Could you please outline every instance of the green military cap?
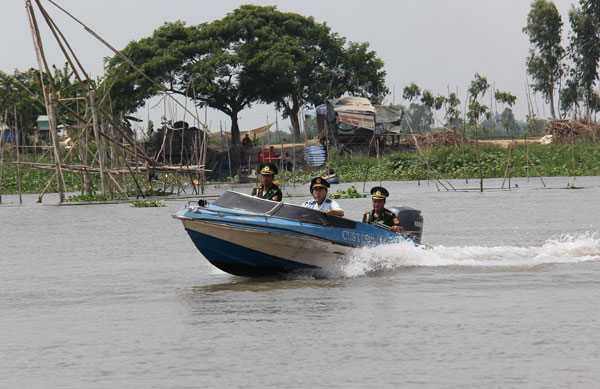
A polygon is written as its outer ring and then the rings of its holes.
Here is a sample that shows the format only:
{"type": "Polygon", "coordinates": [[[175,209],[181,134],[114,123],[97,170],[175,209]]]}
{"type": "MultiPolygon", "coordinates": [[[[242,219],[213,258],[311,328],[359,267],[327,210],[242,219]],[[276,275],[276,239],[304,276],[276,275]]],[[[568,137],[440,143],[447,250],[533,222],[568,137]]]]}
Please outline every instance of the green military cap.
{"type": "Polygon", "coordinates": [[[370,193],[373,199],[374,198],[386,198],[389,196],[389,192],[385,188],[378,186],[376,186],[371,189],[370,193]]]}
{"type": "Polygon", "coordinates": [[[313,189],[318,188],[324,188],[328,189],[330,187],[330,183],[325,179],[321,177],[315,177],[311,182],[310,187],[310,191],[312,194],[313,189]]]}
{"type": "Polygon", "coordinates": [[[260,173],[263,174],[270,174],[274,175],[278,173],[278,169],[277,169],[276,165],[270,162],[263,162],[260,166],[260,173]]]}

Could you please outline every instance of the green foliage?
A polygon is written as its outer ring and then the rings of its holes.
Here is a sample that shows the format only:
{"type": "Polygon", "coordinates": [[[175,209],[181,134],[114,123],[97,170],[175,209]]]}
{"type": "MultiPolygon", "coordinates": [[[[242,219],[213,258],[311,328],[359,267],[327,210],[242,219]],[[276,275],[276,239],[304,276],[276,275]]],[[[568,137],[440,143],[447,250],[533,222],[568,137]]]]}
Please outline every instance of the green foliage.
{"type": "Polygon", "coordinates": [[[517,97],[508,92],[503,92],[499,90],[495,90],[495,98],[497,102],[503,103],[508,105],[511,107],[513,106],[517,98],[517,97]]]}
{"type": "Polygon", "coordinates": [[[430,108],[434,106],[435,102],[435,98],[433,94],[428,90],[424,90],[422,95],[421,98],[421,102],[430,108]]]}
{"type": "Polygon", "coordinates": [[[299,140],[298,114],[300,107],[304,104],[320,105],[328,98],[348,94],[367,95],[374,103],[378,103],[389,92],[385,86],[385,73],[382,69],[384,64],[369,47],[368,43],[346,42],[346,39],[332,32],[326,24],[317,23],[312,17],[306,17],[293,13],[280,12],[274,7],[265,7],[250,5],[244,5],[219,22],[230,26],[232,42],[244,52],[244,80],[257,95],[259,100],[268,103],[273,103],[291,120],[295,138],[299,140]]]}
{"type": "Polygon", "coordinates": [[[531,9],[528,15],[527,23],[523,30],[529,37],[530,42],[533,46],[530,50],[527,60],[527,72],[532,78],[533,82],[532,86],[535,91],[541,92],[544,97],[550,102],[552,117],[555,117],[554,99],[554,91],[555,87],[560,81],[563,74],[562,59],[564,55],[564,50],[561,45],[561,41],[562,21],[557,9],[552,1],[542,0],[535,0],[531,5],[531,9]]]}
{"type": "MultiPolygon", "coordinates": [[[[366,43],[348,42],[331,31],[327,25],[318,23],[311,17],[278,11],[275,6],[242,5],[222,19],[206,24],[188,27],[182,22],[168,23],[155,30],[152,36],[131,42],[121,51],[146,74],[161,84],[170,92],[195,98],[199,103],[221,111],[231,118],[231,129],[234,148],[239,144],[238,113],[256,102],[274,103],[292,122],[296,139],[299,139],[298,114],[300,107],[307,103],[318,105],[327,98],[345,93],[358,94],[366,93],[374,102],[380,101],[387,93],[383,63],[366,43]]],[[[116,56],[109,61],[109,82],[115,81],[112,91],[113,106],[119,112],[133,112],[150,97],[159,93],[160,89],[129,66],[120,57],[116,56]]]]}
{"type": "Polygon", "coordinates": [[[571,24],[572,32],[568,49],[569,56],[572,62],[572,66],[569,70],[569,79],[567,83],[567,93],[563,98],[561,94],[561,109],[574,109],[577,115],[578,101],[585,101],[585,116],[589,117],[591,113],[600,110],[599,98],[594,89],[599,76],[598,71],[598,64],[600,60],[600,6],[597,0],[580,0],[581,8],[572,7],[569,12],[569,19],[571,24]]]}
{"type": "Polygon", "coordinates": [[[132,203],[132,207],[140,208],[151,207],[165,207],[167,203],[163,200],[159,200],[149,201],[141,200],[139,201],[135,201],[132,203]]]}
{"type": "Polygon", "coordinates": [[[484,115],[489,119],[489,114],[488,107],[479,102],[481,100],[489,88],[489,84],[486,78],[481,76],[479,73],[476,73],[468,90],[469,92],[469,102],[467,116],[471,125],[477,125],[481,116],[484,115]]]}
{"type": "MultiPolygon", "coordinates": [[[[44,96],[39,71],[32,69],[22,72],[16,71],[11,75],[0,71],[0,112],[6,115],[6,121],[10,124],[18,120],[19,126],[31,133],[39,115],[45,115],[44,96]],[[15,109],[18,115],[17,119],[13,117],[15,109]]],[[[44,74],[44,81],[47,86],[51,82],[58,98],[74,98],[82,95],[79,85],[74,79],[72,71],[66,63],[62,69],[52,65],[53,74],[44,74]]],[[[76,112],[77,101],[62,101],[68,107],[76,112]]],[[[57,110],[59,115],[65,109],[58,105],[57,110]]]]}
{"type": "Polygon", "coordinates": [[[352,186],[345,191],[339,188],[336,192],[329,195],[330,198],[334,199],[361,198],[368,197],[366,196],[368,195],[359,193],[356,188],[352,186]]]}
{"type": "MultiPolygon", "coordinates": [[[[395,153],[382,155],[379,160],[360,155],[351,157],[330,152],[331,168],[336,171],[341,182],[354,182],[386,180],[405,180],[430,179],[424,159],[412,153],[395,153]]],[[[531,144],[528,147],[530,160],[534,163],[537,170],[542,176],[600,176],[600,144],[592,142],[579,142],[574,144],[575,171],[572,170],[573,163],[570,145],[563,146],[531,144]]],[[[426,151],[424,157],[432,168],[436,169],[443,177],[450,179],[464,178],[461,148],[445,146],[426,151]]],[[[482,164],[482,173],[484,178],[503,177],[508,156],[508,150],[497,146],[480,145],[482,164]]],[[[49,170],[39,171],[22,169],[22,193],[40,193],[52,176],[53,172],[49,170]]],[[[514,146],[512,153],[512,177],[532,176],[535,174],[527,162],[525,146],[514,146]]],[[[16,168],[6,153],[2,185],[2,194],[17,194],[16,168]]],[[[297,171],[291,172],[282,172],[279,177],[281,181],[306,183],[316,176],[326,172],[313,170],[297,171]]],[[[134,197],[137,193],[130,188],[126,195],[116,194],[112,197],[96,194],[79,196],[70,196],[66,201],[107,201],[134,197]]],[[[475,146],[465,146],[466,167],[468,178],[478,177],[478,170],[475,146]]],[[[64,173],[65,180],[70,191],[80,190],[81,180],[79,175],[64,173]]],[[[154,196],[169,195],[170,193],[157,190],[147,191],[146,196],[154,196]]],[[[99,186],[96,175],[92,176],[95,189],[99,186]]],[[[57,192],[56,182],[49,188],[49,192],[57,192]]],[[[220,184],[213,187],[220,188],[220,184]]]]}
{"type": "MultiPolygon", "coordinates": [[[[426,165],[423,159],[412,153],[394,153],[383,155],[380,159],[379,166],[376,158],[368,158],[363,156],[347,157],[335,156],[331,161],[331,167],[336,171],[341,182],[353,182],[387,180],[413,180],[430,178],[426,165]]],[[[542,176],[566,176],[573,175],[570,145],[565,146],[529,144],[529,159],[534,163],[537,170],[542,176]]],[[[424,156],[432,167],[444,177],[450,179],[459,179],[464,178],[463,164],[461,148],[445,146],[427,151],[424,156]]],[[[579,176],[589,176],[600,175],[600,166],[597,162],[600,158],[600,144],[588,142],[575,144],[575,174],[579,176]]],[[[503,177],[508,157],[508,149],[492,145],[480,145],[482,165],[482,174],[484,178],[503,177]]],[[[514,146],[512,153],[512,177],[532,176],[535,174],[527,161],[525,146],[514,146]]],[[[468,178],[479,178],[478,168],[476,150],[474,146],[465,146],[466,167],[468,178]]],[[[302,182],[307,182],[314,176],[314,172],[308,174],[302,182]]]]}
{"type": "MultiPolygon", "coordinates": [[[[146,197],[150,197],[167,196],[174,195],[172,194],[174,193],[161,190],[156,190],[151,188],[143,192],[144,196],[146,197]]],[[[137,190],[133,189],[129,189],[128,191],[127,189],[127,196],[130,197],[136,197],[138,194],[137,190]]]]}
{"type": "Polygon", "coordinates": [[[434,123],[434,116],[432,111],[430,107],[425,104],[411,103],[405,113],[405,120],[402,121],[401,126],[405,132],[409,133],[411,129],[416,132],[422,132],[429,131],[434,123]]]}
{"type": "Polygon", "coordinates": [[[64,202],[98,202],[116,200],[124,200],[128,197],[120,193],[116,193],[112,195],[104,195],[100,193],[93,193],[89,194],[73,195],[65,198],[64,202]]]}
{"type": "Polygon", "coordinates": [[[413,82],[410,83],[412,84],[410,84],[403,89],[403,98],[407,100],[411,101],[421,96],[421,91],[417,84],[413,82]]]}

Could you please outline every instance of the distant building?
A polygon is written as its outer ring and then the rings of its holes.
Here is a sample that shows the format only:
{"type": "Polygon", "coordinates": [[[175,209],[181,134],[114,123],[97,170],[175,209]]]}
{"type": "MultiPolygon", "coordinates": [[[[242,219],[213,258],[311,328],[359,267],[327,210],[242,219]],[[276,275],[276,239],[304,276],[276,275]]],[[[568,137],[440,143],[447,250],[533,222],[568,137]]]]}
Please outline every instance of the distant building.
{"type": "MultiPolygon", "coordinates": [[[[36,122],[36,127],[34,130],[34,136],[36,140],[36,143],[40,141],[48,143],[51,139],[49,119],[47,115],[39,115],[36,122]]],[[[60,138],[65,135],[64,125],[58,125],[57,131],[60,138]]]]}
{"type": "Polygon", "coordinates": [[[5,143],[11,143],[15,141],[15,131],[3,123],[0,123],[0,139],[3,139],[4,144],[5,143]]]}

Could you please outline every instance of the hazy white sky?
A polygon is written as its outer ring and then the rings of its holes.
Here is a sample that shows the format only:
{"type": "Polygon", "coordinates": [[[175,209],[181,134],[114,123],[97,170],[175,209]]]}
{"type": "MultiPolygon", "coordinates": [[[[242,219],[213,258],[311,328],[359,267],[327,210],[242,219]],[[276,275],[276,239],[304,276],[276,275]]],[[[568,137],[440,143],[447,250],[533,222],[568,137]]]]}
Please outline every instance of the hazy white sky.
{"type": "MultiPolygon", "coordinates": [[[[220,19],[242,4],[277,5],[279,10],[313,16],[317,21],[325,22],[336,32],[352,41],[370,43],[371,47],[385,63],[388,87],[396,93],[387,97],[388,102],[402,103],[402,89],[412,81],[433,92],[446,94],[448,87],[453,91],[457,90],[464,103],[468,86],[477,71],[498,89],[511,92],[517,96],[515,111],[517,118],[522,119],[527,114],[525,61],[529,47],[528,37],[522,32],[531,3],[527,0],[432,0],[360,1],[356,0],[254,1],[140,0],[55,0],[59,4],[85,23],[117,49],[123,48],[129,41],[148,36],[156,28],[166,21],[183,20],[189,25],[220,19]]],[[[2,0],[0,28],[1,50],[0,71],[11,72],[37,66],[23,0],[2,0]]],[[[64,33],[87,70],[94,76],[102,75],[103,57],[112,56],[112,52],[90,35],[79,25],[46,0],[40,0],[64,33]]],[[[240,112],[240,126],[242,130],[254,128],[274,119],[275,113],[272,107],[258,106],[240,112]]],[[[47,30],[43,30],[48,60],[60,66],[65,62],[47,30]]],[[[554,0],[564,21],[563,33],[565,41],[569,30],[568,10],[577,0],[554,0]]],[[[229,129],[229,119],[216,111],[208,114],[212,130],[217,129],[220,121],[229,129]]],[[[164,109],[163,105],[150,109],[150,118],[157,122],[164,109]]],[[[539,113],[549,115],[549,109],[543,109],[542,99],[538,98],[539,113]]]]}

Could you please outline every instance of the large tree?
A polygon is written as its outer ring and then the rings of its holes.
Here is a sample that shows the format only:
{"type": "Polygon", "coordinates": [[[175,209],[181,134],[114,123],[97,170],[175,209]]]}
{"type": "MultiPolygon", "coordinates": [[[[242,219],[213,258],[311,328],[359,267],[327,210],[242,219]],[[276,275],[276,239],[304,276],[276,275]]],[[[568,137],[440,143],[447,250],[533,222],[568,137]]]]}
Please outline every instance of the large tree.
{"type": "Polygon", "coordinates": [[[166,23],[155,31],[152,36],[131,42],[121,51],[137,69],[126,63],[117,55],[109,61],[109,84],[113,84],[111,91],[113,105],[119,112],[132,113],[144,104],[147,99],[162,92],[180,95],[195,100],[198,105],[216,109],[230,116],[234,163],[239,164],[239,152],[234,152],[240,148],[238,114],[256,100],[255,92],[246,89],[241,81],[244,68],[244,62],[239,52],[230,46],[226,40],[208,24],[187,27],[183,22],[166,23]]]}
{"type": "Polygon", "coordinates": [[[383,63],[369,47],[367,43],[346,43],[345,39],[332,32],[325,23],[318,23],[311,17],[307,17],[294,13],[287,13],[279,11],[273,6],[244,5],[221,20],[211,23],[210,29],[217,29],[217,35],[225,37],[230,40],[229,45],[236,48],[245,61],[245,69],[242,82],[251,90],[255,91],[261,101],[274,104],[283,111],[284,116],[290,118],[296,139],[299,137],[299,123],[298,116],[301,106],[308,103],[315,106],[323,102],[329,97],[337,97],[345,94],[362,95],[378,103],[388,91],[384,83],[385,73],[382,69],[383,63]]]}
{"type": "Polygon", "coordinates": [[[570,37],[569,54],[572,64],[570,71],[570,78],[567,83],[567,93],[561,96],[561,107],[565,110],[576,106],[575,115],[580,101],[585,101],[585,115],[588,119],[591,112],[600,110],[598,105],[599,97],[594,89],[599,77],[598,70],[598,64],[600,60],[600,0],[580,0],[580,8],[572,7],[569,12],[569,19],[571,24],[572,32],[570,37]]]}
{"type": "Polygon", "coordinates": [[[151,37],[131,42],[121,51],[140,70],[136,70],[116,55],[109,61],[109,70],[112,101],[115,108],[126,113],[135,111],[148,98],[163,91],[193,97],[198,103],[221,111],[230,117],[233,146],[239,148],[238,113],[258,101],[275,104],[292,122],[297,140],[299,135],[298,114],[303,104],[319,104],[327,98],[341,95],[345,93],[365,95],[378,103],[387,92],[384,82],[383,62],[368,48],[368,44],[347,43],[331,31],[327,25],[315,22],[313,18],[278,11],[274,6],[243,5],[222,19],[206,24],[187,27],[183,22],[167,23],[156,30],[151,37]],[[140,71],[156,82],[156,84],[141,75],[140,71]]]}
{"type": "Polygon", "coordinates": [[[535,0],[531,5],[531,9],[527,18],[527,23],[523,30],[529,37],[530,42],[533,47],[530,50],[527,60],[527,71],[533,80],[533,89],[541,93],[550,104],[552,118],[556,118],[555,107],[554,92],[557,84],[561,80],[563,70],[561,62],[564,55],[564,50],[561,45],[562,20],[555,5],[552,1],[544,0],[535,0]]]}

